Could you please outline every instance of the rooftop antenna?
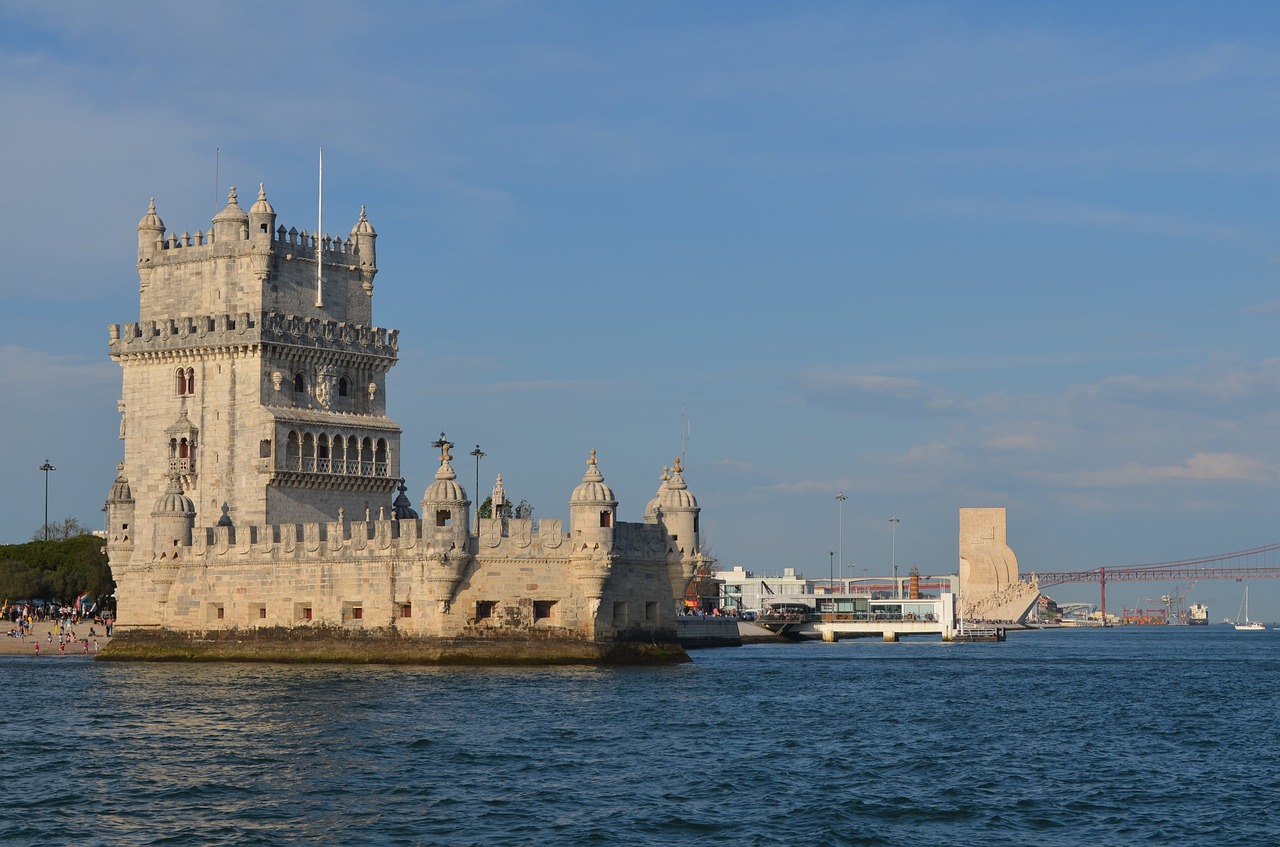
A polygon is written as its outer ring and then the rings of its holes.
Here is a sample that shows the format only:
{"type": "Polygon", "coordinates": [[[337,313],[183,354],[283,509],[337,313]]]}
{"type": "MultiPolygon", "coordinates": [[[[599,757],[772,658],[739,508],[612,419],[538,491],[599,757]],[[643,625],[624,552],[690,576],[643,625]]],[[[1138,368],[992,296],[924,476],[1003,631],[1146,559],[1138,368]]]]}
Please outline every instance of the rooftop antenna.
{"type": "Polygon", "coordinates": [[[686,417],[684,404],[682,401],[681,406],[681,422],[680,445],[680,457],[682,466],[686,465],[686,445],[691,433],[691,426],[686,417]]]}
{"type": "Polygon", "coordinates": [[[220,147],[215,147],[215,182],[214,205],[213,211],[215,216],[218,214],[220,197],[220,147]]]}
{"type": "Polygon", "coordinates": [[[318,216],[318,222],[316,234],[316,255],[317,265],[316,288],[316,300],[315,305],[318,309],[323,307],[322,290],[322,267],[323,263],[322,254],[323,208],[323,151],[322,146],[319,150],[318,216]]]}

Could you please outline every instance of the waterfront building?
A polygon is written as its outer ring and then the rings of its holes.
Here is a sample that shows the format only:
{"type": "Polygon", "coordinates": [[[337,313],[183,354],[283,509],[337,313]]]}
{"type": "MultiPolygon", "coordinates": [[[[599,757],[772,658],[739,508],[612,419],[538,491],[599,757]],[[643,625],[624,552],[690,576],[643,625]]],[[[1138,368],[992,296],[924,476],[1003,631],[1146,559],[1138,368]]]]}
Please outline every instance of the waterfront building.
{"type": "Polygon", "coordinates": [[[439,467],[414,511],[400,467],[401,428],[388,416],[388,373],[398,358],[398,332],[372,323],[377,235],[363,208],[346,238],[284,227],[260,185],[256,202],[243,211],[234,188],[207,232],[168,232],[153,201],[138,225],[139,321],[109,326],[110,356],[123,370],[119,433],[125,452],[108,499],[108,556],[117,585],[119,642],[127,645],[129,633],[236,633],[276,630],[436,639],[577,641],[591,643],[674,640],[676,618],[692,575],[713,562],[701,552],[698,505],[679,461],[663,472],[662,484],[638,524],[619,520],[619,504],[592,449],[581,481],[568,498],[568,520],[510,516],[501,508],[472,525],[472,500],[453,468],[452,443],[439,435],[439,467]]]}

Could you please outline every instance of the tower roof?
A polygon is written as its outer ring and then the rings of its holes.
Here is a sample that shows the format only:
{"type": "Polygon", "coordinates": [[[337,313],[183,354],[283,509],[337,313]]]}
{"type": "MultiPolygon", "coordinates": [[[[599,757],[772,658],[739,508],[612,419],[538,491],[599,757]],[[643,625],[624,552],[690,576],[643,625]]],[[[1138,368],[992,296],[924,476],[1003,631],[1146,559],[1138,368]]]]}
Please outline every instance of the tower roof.
{"type": "Polygon", "coordinates": [[[398,488],[398,494],[393,503],[393,511],[395,519],[400,520],[411,520],[419,517],[416,511],[412,509],[411,504],[406,494],[407,488],[404,479],[401,479],[398,488]]]}
{"type": "Polygon", "coordinates": [[[194,516],[196,510],[193,501],[185,495],[176,474],[170,476],[167,491],[156,501],[152,515],[157,516],[175,515],[188,516],[194,516]]]}
{"type": "Polygon", "coordinates": [[[264,214],[275,215],[275,211],[266,198],[264,183],[260,183],[259,194],[257,200],[251,207],[250,212],[256,214],[264,214]]]}
{"type": "Polygon", "coordinates": [[[660,484],[656,494],[647,504],[644,515],[646,521],[650,522],[656,519],[660,509],[662,498],[665,492],[667,483],[669,479],[669,467],[664,467],[660,480],[660,484]]]}
{"type": "Polygon", "coordinates": [[[453,445],[445,439],[443,432],[440,441],[436,443],[441,447],[440,466],[436,474],[435,480],[427,489],[423,497],[423,502],[465,502],[468,498],[462,485],[457,482],[457,476],[451,465],[451,456],[449,451],[453,445]]]}
{"type": "Polygon", "coordinates": [[[570,499],[570,503],[581,503],[586,502],[608,504],[616,504],[613,492],[605,482],[603,476],[598,467],[595,449],[591,449],[588,461],[588,467],[584,475],[582,483],[575,488],[570,499]]]}
{"type": "Polygon", "coordinates": [[[687,485],[682,476],[682,467],[680,459],[676,457],[669,480],[665,484],[664,489],[660,494],[660,502],[663,509],[698,509],[698,504],[693,494],[687,490],[687,485]]]}
{"type": "Polygon", "coordinates": [[[376,235],[375,231],[367,219],[365,206],[362,203],[360,217],[350,233],[353,235],[361,234],[366,235],[376,235]]]}
{"type": "Polygon", "coordinates": [[[226,207],[213,218],[213,223],[224,222],[248,222],[248,215],[242,208],[238,206],[236,189],[233,185],[229,190],[228,202],[226,207]]]}
{"type": "Polygon", "coordinates": [[[124,466],[123,462],[117,462],[118,474],[111,488],[109,496],[107,500],[107,505],[122,504],[130,504],[134,502],[129,482],[123,471],[124,466]]]}
{"type": "Polygon", "coordinates": [[[163,232],[165,228],[163,221],[157,216],[154,198],[151,198],[148,212],[141,218],[136,229],[142,230],[147,229],[155,230],[163,232]]]}

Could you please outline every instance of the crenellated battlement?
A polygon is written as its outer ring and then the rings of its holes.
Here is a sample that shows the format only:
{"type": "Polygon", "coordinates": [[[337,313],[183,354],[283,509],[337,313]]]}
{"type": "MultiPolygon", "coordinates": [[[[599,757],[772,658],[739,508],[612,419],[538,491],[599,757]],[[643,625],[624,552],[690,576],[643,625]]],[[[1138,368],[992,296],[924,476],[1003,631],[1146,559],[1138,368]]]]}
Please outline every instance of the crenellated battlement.
{"type": "MultiPolygon", "coordinates": [[[[355,240],[350,236],[342,238],[326,232],[317,239],[317,234],[306,229],[286,228],[282,225],[271,232],[270,247],[286,259],[314,259],[319,241],[320,252],[325,261],[337,264],[350,264],[360,254],[355,240]]],[[[214,228],[207,231],[197,230],[193,236],[188,230],[180,234],[172,231],[150,243],[151,250],[161,254],[160,260],[191,260],[205,257],[213,253],[213,248],[239,244],[247,248],[255,244],[246,226],[238,239],[216,241],[214,228]]]]}
{"type": "Polygon", "coordinates": [[[173,317],[150,321],[132,322],[109,325],[109,347],[113,356],[199,346],[239,345],[265,343],[310,348],[338,349],[368,355],[395,359],[398,353],[398,330],[354,324],[347,322],[266,312],[256,314],[245,313],[213,315],[173,317]]]}
{"type": "MultiPolygon", "coordinates": [[[[176,565],[208,565],[238,561],[243,556],[245,561],[337,562],[394,558],[432,558],[449,554],[458,555],[452,529],[434,526],[420,519],[397,520],[393,519],[343,520],[329,522],[240,527],[222,526],[199,528],[193,531],[191,548],[179,548],[173,557],[176,565]]],[[[570,552],[560,519],[540,519],[535,532],[529,518],[510,522],[519,525],[510,537],[501,537],[498,544],[482,544],[483,557],[500,555],[508,558],[561,556],[567,559],[570,552]]]]}
{"type": "MultiPolygon", "coordinates": [[[[190,548],[176,550],[175,565],[208,564],[244,559],[319,563],[403,557],[428,558],[457,552],[452,529],[436,527],[421,519],[374,519],[368,520],[341,520],[332,522],[284,524],[265,526],[215,526],[194,529],[190,548]]],[[[565,533],[562,519],[543,519],[535,527],[533,519],[507,519],[505,528],[501,519],[483,519],[478,538],[478,553],[468,549],[480,559],[568,558],[577,551],[574,541],[565,533]]],[[[628,560],[666,561],[675,550],[669,537],[657,525],[620,522],[610,552],[628,560]]]]}

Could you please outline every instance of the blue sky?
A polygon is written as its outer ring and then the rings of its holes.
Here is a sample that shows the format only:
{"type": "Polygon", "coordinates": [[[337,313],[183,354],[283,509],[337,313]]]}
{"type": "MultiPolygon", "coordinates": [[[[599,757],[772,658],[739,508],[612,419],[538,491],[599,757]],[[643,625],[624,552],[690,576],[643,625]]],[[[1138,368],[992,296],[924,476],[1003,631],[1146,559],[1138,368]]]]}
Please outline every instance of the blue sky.
{"type": "MultiPolygon", "coordinates": [[[[401,330],[401,360],[388,382],[392,416],[405,429],[403,467],[416,500],[431,478],[436,435],[483,449],[482,493],[501,471],[510,496],[532,502],[536,517],[561,517],[593,446],[625,520],[637,520],[680,444],[682,410],[690,423],[686,480],[702,503],[705,541],[724,566],[824,576],[839,538],[835,492],[843,490],[843,560],[858,570],[889,571],[891,515],[898,515],[897,562],[932,574],[955,571],[958,508],[1007,506],[1010,540],[1024,571],[1141,564],[1275,543],[1280,419],[1280,190],[1280,13],[1268,4],[1130,3],[632,3],[130,4],[0,2],[0,150],[9,165],[0,219],[7,234],[0,374],[12,411],[5,416],[0,540],[25,541],[42,522],[44,458],[52,460],[49,513],[98,525],[117,458],[119,370],[106,356],[106,324],[137,318],[134,228],[152,196],[171,231],[206,229],[229,184],[248,197],[261,181],[286,227],[314,221],[317,147],[324,146],[326,229],[347,232],[364,204],[380,238],[375,320],[401,330]]],[[[1220,581],[1195,588],[1217,618],[1235,613],[1241,586],[1220,581]]],[[[1280,619],[1280,583],[1256,584],[1252,612],[1280,619]]],[[[1132,605],[1162,586],[1116,585],[1110,603],[1132,605]]],[[[1096,599],[1096,586],[1052,589],[1058,599],[1096,599]]]]}

